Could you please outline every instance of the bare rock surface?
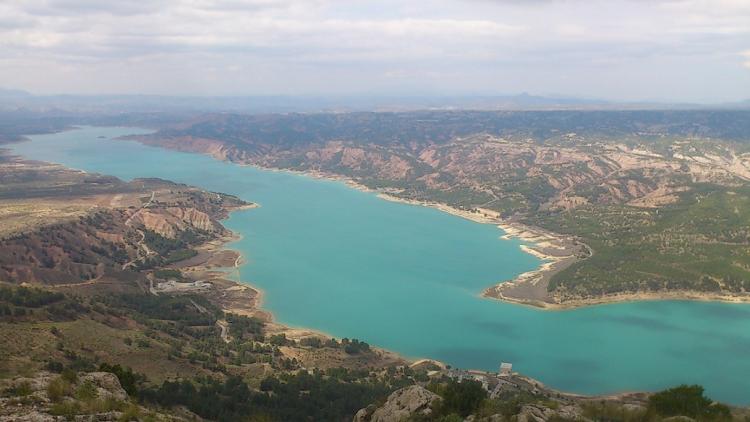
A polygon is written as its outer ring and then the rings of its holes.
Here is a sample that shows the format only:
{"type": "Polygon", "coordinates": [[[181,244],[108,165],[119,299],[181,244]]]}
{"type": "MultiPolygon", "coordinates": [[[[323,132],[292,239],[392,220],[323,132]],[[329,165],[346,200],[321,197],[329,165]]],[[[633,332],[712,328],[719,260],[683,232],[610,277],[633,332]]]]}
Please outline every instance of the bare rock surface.
{"type": "Polygon", "coordinates": [[[380,407],[373,410],[369,408],[361,409],[354,417],[354,422],[398,422],[404,420],[413,415],[428,416],[432,411],[432,407],[437,401],[441,400],[439,396],[420,386],[415,385],[403,388],[394,392],[388,398],[385,404],[380,407]]]}

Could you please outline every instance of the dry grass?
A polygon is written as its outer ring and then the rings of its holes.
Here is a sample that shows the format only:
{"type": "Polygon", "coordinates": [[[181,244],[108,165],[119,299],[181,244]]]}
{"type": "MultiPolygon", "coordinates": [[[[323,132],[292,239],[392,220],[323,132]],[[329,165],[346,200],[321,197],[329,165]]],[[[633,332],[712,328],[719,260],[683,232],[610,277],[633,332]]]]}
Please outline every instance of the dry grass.
{"type": "Polygon", "coordinates": [[[0,237],[16,233],[24,232],[48,225],[74,220],[87,214],[93,207],[93,205],[81,203],[72,203],[69,201],[0,201],[0,220],[2,223],[0,226],[0,237]]]}

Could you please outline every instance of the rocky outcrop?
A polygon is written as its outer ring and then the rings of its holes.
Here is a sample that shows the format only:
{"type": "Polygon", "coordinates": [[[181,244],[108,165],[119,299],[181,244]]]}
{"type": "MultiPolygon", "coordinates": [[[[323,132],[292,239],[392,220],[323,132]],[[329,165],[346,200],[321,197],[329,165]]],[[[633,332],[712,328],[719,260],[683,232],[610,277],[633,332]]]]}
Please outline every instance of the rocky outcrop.
{"type": "Polygon", "coordinates": [[[206,213],[194,208],[169,207],[152,209],[144,208],[135,213],[129,220],[129,225],[140,225],[167,238],[175,238],[179,232],[185,231],[187,229],[197,229],[203,231],[212,233],[221,231],[221,226],[206,213]]]}
{"type": "Polygon", "coordinates": [[[377,408],[369,408],[362,409],[354,416],[354,422],[398,422],[415,415],[424,416],[429,416],[432,412],[432,406],[442,399],[437,395],[420,386],[416,385],[403,388],[392,393],[384,404],[377,408]]]}
{"type": "MultiPolygon", "coordinates": [[[[45,422],[50,421],[65,421],[65,417],[53,414],[52,408],[56,400],[60,402],[76,403],[75,391],[86,383],[95,386],[94,398],[98,400],[112,400],[123,403],[128,400],[128,396],[115,375],[107,372],[100,372],[82,373],[77,376],[77,380],[68,387],[64,397],[54,397],[49,395],[49,389],[52,382],[60,377],[55,374],[42,372],[33,377],[20,377],[6,381],[0,385],[0,389],[5,397],[0,397],[0,422],[23,421],[45,422]]],[[[75,420],[88,421],[116,421],[121,417],[122,413],[118,411],[98,412],[88,413],[83,410],[75,416],[75,420]]]]}
{"type": "Polygon", "coordinates": [[[107,372],[78,373],[75,381],[66,380],[64,389],[59,383],[55,389],[57,395],[51,395],[51,382],[60,383],[60,375],[45,372],[41,372],[32,377],[20,377],[0,382],[0,422],[61,422],[69,420],[82,421],[116,421],[123,420],[123,410],[127,405],[135,408],[138,413],[144,414],[148,413],[154,416],[156,420],[165,420],[182,421],[182,417],[174,415],[165,415],[128,402],[128,396],[115,375],[107,372]],[[85,385],[93,385],[96,394],[87,399],[82,399],[77,392],[85,385]],[[63,403],[68,405],[74,414],[63,416],[54,407],[63,403]],[[111,406],[121,410],[102,410],[111,406]]]}
{"type": "Polygon", "coordinates": [[[122,388],[118,379],[114,374],[107,372],[93,372],[80,376],[80,382],[88,382],[92,384],[96,387],[97,397],[106,399],[109,398],[122,401],[127,400],[128,396],[126,391],[122,388]]]}
{"type": "Polygon", "coordinates": [[[545,422],[554,417],[566,420],[580,420],[582,416],[580,407],[569,405],[561,406],[556,409],[552,409],[543,405],[531,404],[522,407],[516,419],[519,422],[545,422]]]}

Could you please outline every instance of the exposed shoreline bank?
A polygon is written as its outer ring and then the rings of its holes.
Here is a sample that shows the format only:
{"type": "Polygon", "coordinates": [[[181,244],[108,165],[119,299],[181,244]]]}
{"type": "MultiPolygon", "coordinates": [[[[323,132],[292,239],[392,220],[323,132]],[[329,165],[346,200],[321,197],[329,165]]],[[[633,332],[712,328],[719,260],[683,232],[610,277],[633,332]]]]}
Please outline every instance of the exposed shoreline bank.
{"type": "MultiPolygon", "coordinates": [[[[263,308],[265,292],[250,281],[243,278],[239,273],[239,269],[243,262],[243,255],[228,245],[240,240],[243,236],[225,228],[227,234],[198,246],[199,255],[195,261],[188,260],[176,263],[171,266],[192,275],[192,277],[207,278],[213,287],[207,294],[220,305],[224,312],[257,318],[263,321],[268,335],[277,335],[282,334],[291,340],[297,341],[308,338],[319,338],[322,342],[337,337],[322,331],[301,327],[294,327],[278,322],[272,312],[263,308]],[[234,272],[237,272],[237,280],[232,280],[234,272]]],[[[384,362],[394,362],[412,365],[417,359],[408,358],[392,351],[371,345],[378,359],[384,362]]],[[[233,212],[248,209],[258,208],[260,205],[254,203],[248,206],[241,206],[227,210],[227,216],[219,221],[223,221],[233,212]]]]}
{"type": "Polygon", "coordinates": [[[375,194],[379,199],[416,206],[428,207],[481,224],[493,224],[505,233],[499,238],[507,240],[515,238],[525,243],[518,246],[521,250],[543,261],[539,267],[507,280],[502,280],[480,292],[481,297],[508,302],[514,304],[529,305],[539,309],[560,309],[580,307],[586,305],[555,303],[547,290],[550,279],[556,274],[578,261],[587,257],[593,252],[588,246],[573,238],[553,233],[537,227],[528,226],[513,220],[503,219],[493,211],[479,208],[472,210],[461,209],[439,202],[402,198],[389,192],[371,188],[349,177],[314,170],[310,171],[302,171],[261,166],[249,163],[236,163],[271,171],[286,172],[324,180],[341,182],[354,189],[375,194]]]}
{"type": "Polygon", "coordinates": [[[520,245],[521,249],[543,261],[538,268],[521,274],[511,280],[500,280],[480,293],[481,297],[531,307],[541,310],[564,310],[590,306],[639,301],[677,300],[714,301],[732,303],[750,303],[750,295],[744,296],[720,293],[685,291],[629,292],[590,298],[559,298],[549,292],[548,287],[551,278],[577,262],[590,256],[595,252],[587,245],[574,237],[550,232],[538,227],[527,226],[517,221],[502,219],[492,211],[479,208],[472,210],[459,209],[443,203],[402,198],[390,192],[371,188],[350,177],[318,170],[299,170],[271,167],[252,162],[219,141],[206,139],[192,139],[187,146],[174,141],[160,142],[135,135],[123,138],[145,144],[180,151],[206,154],[216,159],[270,171],[285,172],[314,178],[341,182],[354,189],[377,194],[380,199],[432,208],[482,224],[494,224],[506,233],[501,238],[508,239],[515,238],[528,244],[520,245]]]}
{"type": "Polygon", "coordinates": [[[528,306],[544,311],[561,311],[593,306],[642,301],[674,300],[735,303],[750,303],[750,294],[742,296],[691,291],[628,292],[591,298],[559,299],[547,291],[551,277],[594,253],[590,247],[576,238],[551,232],[544,229],[491,215],[492,211],[479,208],[475,210],[467,210],[456,208],[444,203],[402,198],[385,191],[371,188],[349,177],[317,170],[303,171],[265,166],[224,158],[221,160],[270,171],[290,173],[317,179],[341,182],[354,189],[376,194],[378,198],[389,201],[431,208],[481,224],[493,224],[503,231],[502,239],[517,239],[526,243],[518,246],[525,252],[534,256],[543,261],[539,267],[521,274],[512,279],[503,280],[483,290],[478,296],[486,299],[497,300],[517,305],[528,306]]]}

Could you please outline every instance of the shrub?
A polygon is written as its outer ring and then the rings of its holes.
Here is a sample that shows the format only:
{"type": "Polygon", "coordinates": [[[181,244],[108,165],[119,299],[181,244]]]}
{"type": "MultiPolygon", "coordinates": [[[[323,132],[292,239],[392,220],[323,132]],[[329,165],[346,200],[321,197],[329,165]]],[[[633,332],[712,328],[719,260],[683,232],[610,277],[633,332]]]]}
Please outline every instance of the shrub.
{"type": "Polygon", "coordinates": [[[317,337],[307,337],[309,338],[304,338],[300,340],[300,345],[315,348],[320,348],[324,345],[321,339],[317,337]]]}
{"type": "Polygon", "coordinates": [[[134,421],[140,420],[141,415],[140,408],[134,404],[130,404],[123,412],[117,422],[125,422],[134,421]]]}
{"type": "Polygon", "coordinates": [[[64,402],[55,403],[51,408],[49,412],[53,415],[58,416],[64,416],[66,419],[71,420],[81,411],[79,403],[72,401],[62,401],[64,402]]]}
{"type": "Polygon", "coordinates": [[[64,367],[62,363],[58,361],[51,360],[47,362],[46,369],[50,371],[51,372],[60,373],[63,371],[64,367]]]}
{"type": "Polygon", "coordinates": [[[91,401],[97,398],[97,389],[95,385],[88,380],[80,385],[77,389],[75,394],[76,398],[82,401],[91,401]]]}
{"type": "Polygon", "coordinates": [[[47,387],[47,394],[50,400],[57,402],[61,400],[66,396],[70,394],[72,388],[70,382],[66,380],[63,376],[59,376],[50,382],[47,387]]]}
{"type": "Polygon", "coordinates": [[[28,396],[33,392],[29,383],[27,382],[22,382],[13,387],[6,390],[9,395],[20,397],[24,397],[28,396]]]}
{"type": "Polygon", "coordinates": [[[274,335],[270,337],[269,342],[274,345],[281,346],[282,346],[286,345],[290,343],[290,339],[287,339],[286,335],[282,333],[283,334],[274,335]]]}
{"type": "Polygon", "coordinates": [[[77,372],[71,369],[66,369],[62,371],[61,376],[64,380],[70,383],[74,383],[77,382],[78,376],[77,377],[77,372]]]}
{"type": "Polygon", "coordinates": [[[617,403],[608,402],[602,401],[603,402],[591,403],[584,406],[584,415],[592,420],[620,421],[625,422],[638,422],[646,420],[646,409],[629,409],[617,403]]]}
{"type": "Polygon", "coordinates": [[[648,407],[649,413],[655,414],[663,417],[678,416],[685,416],[701,420],[712,421],[716,421],[731,420],[731,414],[729,408],[722,404],[716,403],[704,395],[704,387],[697,385],[680,385],[680,386],[656,393],[649,398],[648,407]]]}

